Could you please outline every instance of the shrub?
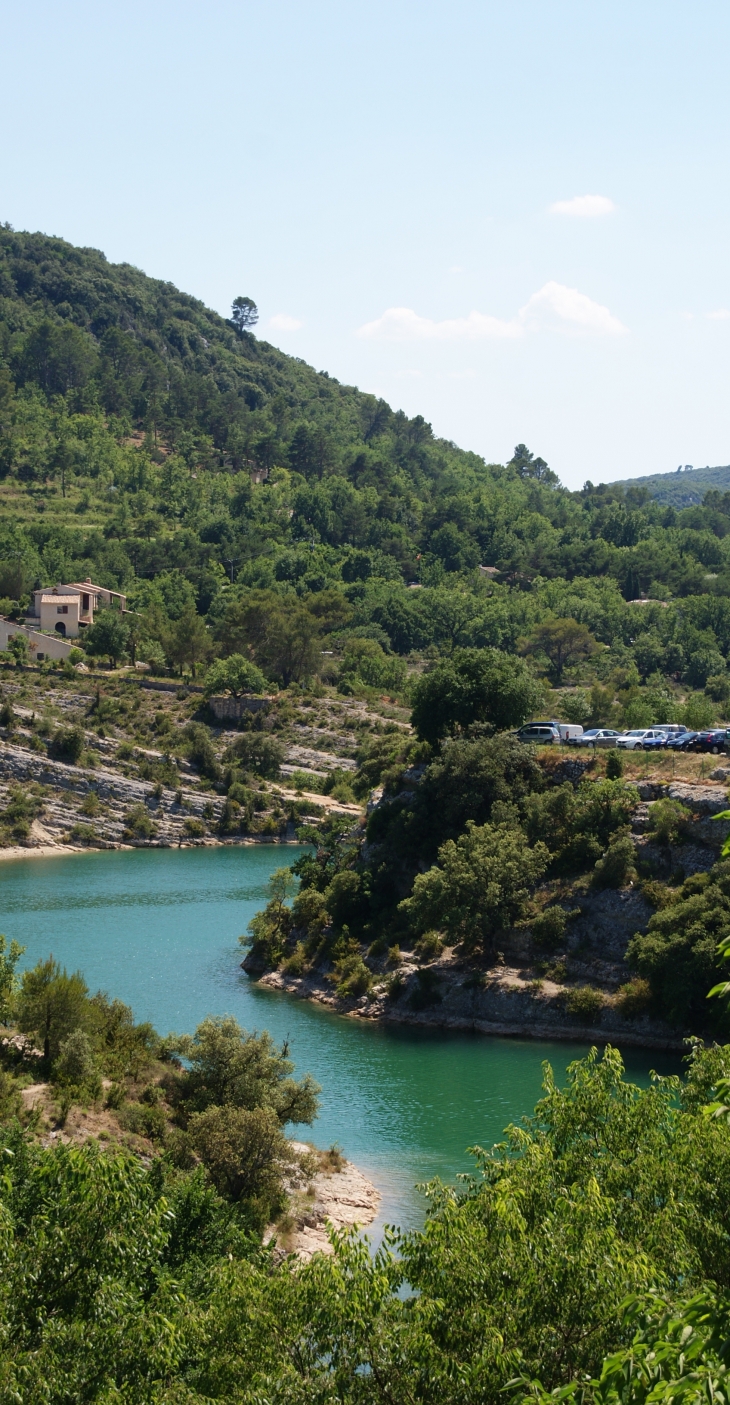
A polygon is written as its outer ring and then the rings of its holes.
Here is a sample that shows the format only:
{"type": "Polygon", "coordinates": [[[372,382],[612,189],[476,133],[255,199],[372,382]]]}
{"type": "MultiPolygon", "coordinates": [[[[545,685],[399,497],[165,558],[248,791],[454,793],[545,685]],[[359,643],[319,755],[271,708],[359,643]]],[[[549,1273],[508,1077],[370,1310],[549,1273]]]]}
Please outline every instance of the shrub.
{"type": "Polygon", "coordinates": [[[238,760],[244,769],[262,777],[273,779],[278,778],[285,753],[282,744],[275,738],[266,733],[252,731],[243,733],[238,737],[229,750],[229,756],[238,760]]]}
{"type": "Polygon", "coordinates": [[[602,858],[596,863],[591,882],[595,888],[621,888],[635,871],[635,849],[630,836],[626,834],[614,838],[602,858]]]}
{"type": "Polygon", "coordinates": [[[544,910],[531,924],[531,930],[533,939],[538,946],[551,952],[564,943],[567,914],[562,907],[555,905],[544,910]]]}
{"type": "Polygon", "coordinates": [[[645,1013],[651,1004],[651,987],[648,981],[640,977],[636,977],[620,987],[617,994],[617,1004],[622,1014],[627,1018],[635,1018],[645,1013]]]}
{"type": "Polygon", "coordinates": [[[606,763],[606,778],[610,780],[617,780],[621,778],[623,774],[624,764],[623,758],[618,749],[613,749],[608,752],[606,763]]]}
{"type": "Polygon", "coordinates": [[[288,1122],[311,1122],[317,1116],[319,1088],[309,1075],[297,1082],[291,1077],[293,1065],[287,1054],[287,1046],[277,1049],[268,1033],[247,1033],[233,1017],[207,1017],[197,1028],[193,1037],[185,1036],[170,1041],[168,1048],[181,1054],[189,1065],[178,1090],[184,1114],[205,1110],[212,1105],[248,1108],[265,1107],[274,1112],[281,1127],[288,1122]]]}
{"type": "Polygon", "coordinates": [[[680,842],[685,838],[692,813],[678,801],[665,797],[651,804],[649,811],[649,827],[659,844],[665,847],[680,842]]]}
{"type": "MultiPolygon", "coordinates": [[[[414,950],[417,955],[426,960],[432,960],[439,956],[444,951],[444,942],[439,932],[435,931],[429,931],[422,935],[415,944],[414,950]]],[[[391,950],[397,950],[400,960],[400,951],[398,947],[391,950]]]]}
{"type": "Polygon", "coordinates": [[[191,1144],[205,1166],[211,1181],[219,1193],[234,1201],[255,1199],[263,1203],[264,1221],[284,1205],[282,1170],[293,1163],[293,1152],[282,1132],[275,1114],[268,1108],[259,1107],[249,1110],[243,1108],[214,1106],[191,1118],[188,1135],[191,1144]]]}
{"type": "Polygon", "coordinates": [[[208,728],[202,723],[191,722],[185,730],[185,736],[188,743],[188,759],[201,775],[213,781],[217,781],[220,777],[220,769],[208,728]]]}
{"type": "Polygon", "coordinates": [[[122,1105],[118,1114],[120,1124],[125,1130],[154,1141],[164,1142],[167,1130],[167,1119],[164,1111],[161,1107],[147,1105],[137,1102],[133,1102],[122,1105]]]}
{"type": "Polygon", "coordinates": [[[70,838],[76,842],[90,843],[96,839],[96,835],[92,826],[77,821],[72,827],[70,831],[70,838]]]}
{"type": "Polygon", "coordinates": [[[124,817],[125,828],[124,833],[126,837],[148,839],[156,835],[156,828],[144,803],[138,802],[129,809],[124,817]]]}
{"type": "Polygon", "coordinates": [[[198,817],[188,817],[184,822],[183,828],[186,835],[190,837],[201,837],[205,835],[206,831],[206,826],[198,817]]]}
{"type": "Polygon", "coordinates": [[[554,856],[550,865],[553,871],[570,872],[585,870],[597,862],[615,834],[626,826],[639,798],[636,788],[616,779],[582,781],[576,790],[568,783],[528,797],[525,805],[527,834],[532,839],[544,838],[554,856]]]}
{"type": "Polygon", "coordinates": [[[372,639],[352,637],[346,641],[344,655],[339,671],[338,691],[344,694],[351,693],[358,683],[392,694],[401,693],[406,683],[406,666],[403,660],[386,654],[380,644],[372,639]]]}
{"type": "Polygon", "coordinates": [[[90,789],[84,797],[79,811],[87,817],[93,817],[97,815],[101,807],[97,792],[90,789]]]}
{"type": "Polygon", "coordinates": [[[556,961],[540,963],[539,971],[542,976],[547,978],[556,983],[561,984],[566,980],[568,968],[566,960],[562,958],[556,961]]]}
{"type": "Polygon", "coordinates": [[[78,1027],[61,1043],[54,1067],[54,1079],[60,1083],[79,1085],[92,1079],[96,1073],[96,1068],[91,1045],[88,1035],[78,1027]]]}
{"type": "Polygon", "coordinates": [[[25,949],[14,939],[9,942],[4,935],[0,933],[0,1023],[7,1023],[9,1018],[17,982],[15,971],[18,962],[25,949]]]}
{"type": "Polygon", "coordinates": [[[335,966],[335,971],[338,978],[336,989],[338,995],[342,998],[350,998],[362,996],[370,990],[373,982],[372,974],[365,965],[359,953],[353,953],[339,960],[335,966]]]}
{"type": "Polygon", "coordinates": [[[78,764],[83,753],[85,742],[84,734],[80,726],[70,728],[59,728],[55,733],[52,739],[50,749],[52,756],[59,760],[72,764],[78,764]]]}
{"type": "Polygon", "coordinates": [[[0,1067],[0,1126],[20,1116],[23,1105],[20,1090],[14,1078],[0,1067]]]}
{"type": "Polygon", "coordinates": [[[292,920],[295,927],[305,929],[309,938],[314,938],[320,935],[324,927],[328,925],[331,919],[327,910],[325,896],[315,888],[301,888],[293,903],[292,910],[292,920]]]}
{"type": "Polygon", "coordinates": [[[670,889],[663,883],[657,880],[648,880],[642,883],[641,890],[645,899],[655,910],[659,910],[669,905],[673,900],[674,896],[670,889]]]}
{"type": "Polygon", "coordinates": [[[591,1023],[599,1018],[605,1002],[605,997],[601,991],[587,984],[575,988],[565,993],[563,1000],[565,1009],[569,1016],[583,1022],[591,1023]]]}
{"type": "Polygon", "coordinates": [[[406,983],[404,976],[400,971],[396,971],[389,978],[386,984],[386,995],[388,1000],[394,1003],[398,1001],[403,993],[406,983]]]}
{"type": "Polygon", "coordinates": [[[296,945],[293,951],[282,964],[281,970],[285,973],[297,977],[303,974],[307,961],[307,956],[304,944],[300,941],[296,945]]]}
{"type": "Polygon", "coordinates": [[[329,793],[334,800],[341,804],[357,804],[357,799],[351,785],[347,782],[341,781],[336,784],[329,793]]]}
{"type": "Polygon", "coordinates": [[[8,802],[5,808],[0,814],[0,822],[3,831],[9,832],[11,838],[18,840],[26,839],[30,832],[32,822],[42,808],[41,798],[31,790],[12,784],[8,802]]]}

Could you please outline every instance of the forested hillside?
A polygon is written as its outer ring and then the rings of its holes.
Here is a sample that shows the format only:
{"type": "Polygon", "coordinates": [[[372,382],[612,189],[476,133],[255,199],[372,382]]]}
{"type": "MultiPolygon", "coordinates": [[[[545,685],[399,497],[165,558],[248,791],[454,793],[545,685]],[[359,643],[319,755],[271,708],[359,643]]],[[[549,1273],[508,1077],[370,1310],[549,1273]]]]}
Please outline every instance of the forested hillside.
{"type": "Polygon", "coordinates": [[[670,473],[656,474],[636,477],[630,481],[633,488],[645,488],[651,498],[665,506],[670,505],[677,509],[700,504],[708,490],[726,492],[730,487],[730,466],[722,466],[701,468],[681,467],[670,473]]]}
{"type": "Polygon", "coordinates": [[[0,609],[22,606],[35,582],[87,577],[124,590],[139,616],[126,651],[191,668],[211,653],[242,649],[283,684],[319,669],[326,635],[335,654],[348,634],[361,640],[350,662],[350,680],[396,691],[403,675],[390,655],[428,654],[462,646],[527,649],[553,683],[574,682],[587,659],[603,693],[574,706],[601,721],[622,691],[629,719],[650,720],[674,688],[702,690],[710,677],[721,701],[730,639],[730,495],[709,492],[703,505],[680,511],[660,506],[643,491],[620,485],[567,492],[544,462],[520,446],[508,465],[493,465],[434,436],[424,418],[412,419],[283,353],[174,288],[127,265],[110,265],[100,252],[4,227],[0,232],[0,609]],[[590,634],[566,652],[540,624],[573,619],[590,634]],[[659,603],[630,605],[644,593],[659,603]]]}

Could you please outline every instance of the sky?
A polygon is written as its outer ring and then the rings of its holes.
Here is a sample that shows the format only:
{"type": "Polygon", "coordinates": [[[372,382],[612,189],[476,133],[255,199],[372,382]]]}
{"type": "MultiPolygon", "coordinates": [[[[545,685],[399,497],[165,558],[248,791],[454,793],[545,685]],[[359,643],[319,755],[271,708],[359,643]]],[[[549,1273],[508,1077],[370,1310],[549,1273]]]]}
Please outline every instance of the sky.
{"type": "Polygon", "coordinates": [[[730,277],[727,61],[730,13],[726,0],[498,0],[205,0],[23,0],[1,0],[0,113],[0,220],[90,246],[172,282],[227,315],[235,295],[254,297],[260,312],[258,336],[432,424],[434,432],[500,463],[523,441],[571,486],[729,462],[730,277]]]}

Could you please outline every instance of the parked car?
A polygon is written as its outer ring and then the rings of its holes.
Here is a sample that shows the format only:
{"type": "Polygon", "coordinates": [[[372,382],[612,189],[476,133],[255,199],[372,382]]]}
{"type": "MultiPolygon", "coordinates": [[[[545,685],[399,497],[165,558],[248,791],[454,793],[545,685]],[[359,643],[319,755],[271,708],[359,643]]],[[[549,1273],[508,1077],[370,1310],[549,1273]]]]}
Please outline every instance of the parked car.
{"type": "Polygon", "coordinates": [[[580,736],[567,738],[567,744],[571,746],[584,746],[606,748],[613,748],[620,733],[611,729],[604,728],[602,729],[590,729],[584,732],[580,736]]]}
{"type": "Polygon", "coordinates": [[[617,739],[616,744],[618,748],[628,750],[641,749],[646,741],[655,738],[662,738],[662,744],[666,744],[666,735],[657,729],[632,729],[620,735],[617,739]]]}
{"type": "Polygon", "coordinates": [[[665,749],[668,743],[671,734],[659,729],[654,729],[646,735],[641,745],[645,751],[665,749]]]}
{"type": "Polygon", "coordinates": [[[524,725],[516,733],[517,738],[524,743],[542,745],[560,743],[561,738],[558,726],[551,722],[533,722],[524,725]]]}
{"type": "Polygon", "coordinates": [[[709,729],[697,732],[690,746],[691,750],[696,751],[709,752],[713,754],[718,754],[726,749],[726,744],[728,737],[727,729],[709,729]]]}
{"type": "Polygon", "coordinates": [[[667,742],[667,749],[683,751],[690,749],[697,735],[694,731],[687,730],[682,733],[670,736],[667,742]]]}

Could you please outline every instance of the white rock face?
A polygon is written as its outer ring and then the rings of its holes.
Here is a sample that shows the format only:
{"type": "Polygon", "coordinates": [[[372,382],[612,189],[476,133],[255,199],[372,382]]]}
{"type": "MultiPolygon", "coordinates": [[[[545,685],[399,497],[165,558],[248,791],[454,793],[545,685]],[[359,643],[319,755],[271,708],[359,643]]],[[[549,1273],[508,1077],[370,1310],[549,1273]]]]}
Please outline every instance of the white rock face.
{"type": "MultiPolygon", "coordinates": [[[[315,1252],[332,1252],[327,1228],[340,1229],[356,1225],[362,1229],[371,1224],[377,1213],[381,1197],[378,1190],[356,1166],[346,1161],[339,1171],[319,1171],[312,1177],[308,1187],[311,1194],[294,1206],[295,1227],[285,1238],[282,1247],[308,1261],[315,1252]]],[[[301,1155],[311,1150],[304,1144],[292,1142],[293,1149],[301,1155]]],[[[264,1238],[271,1239],[276,1232],[272,1227],[264,1238]]]]}

